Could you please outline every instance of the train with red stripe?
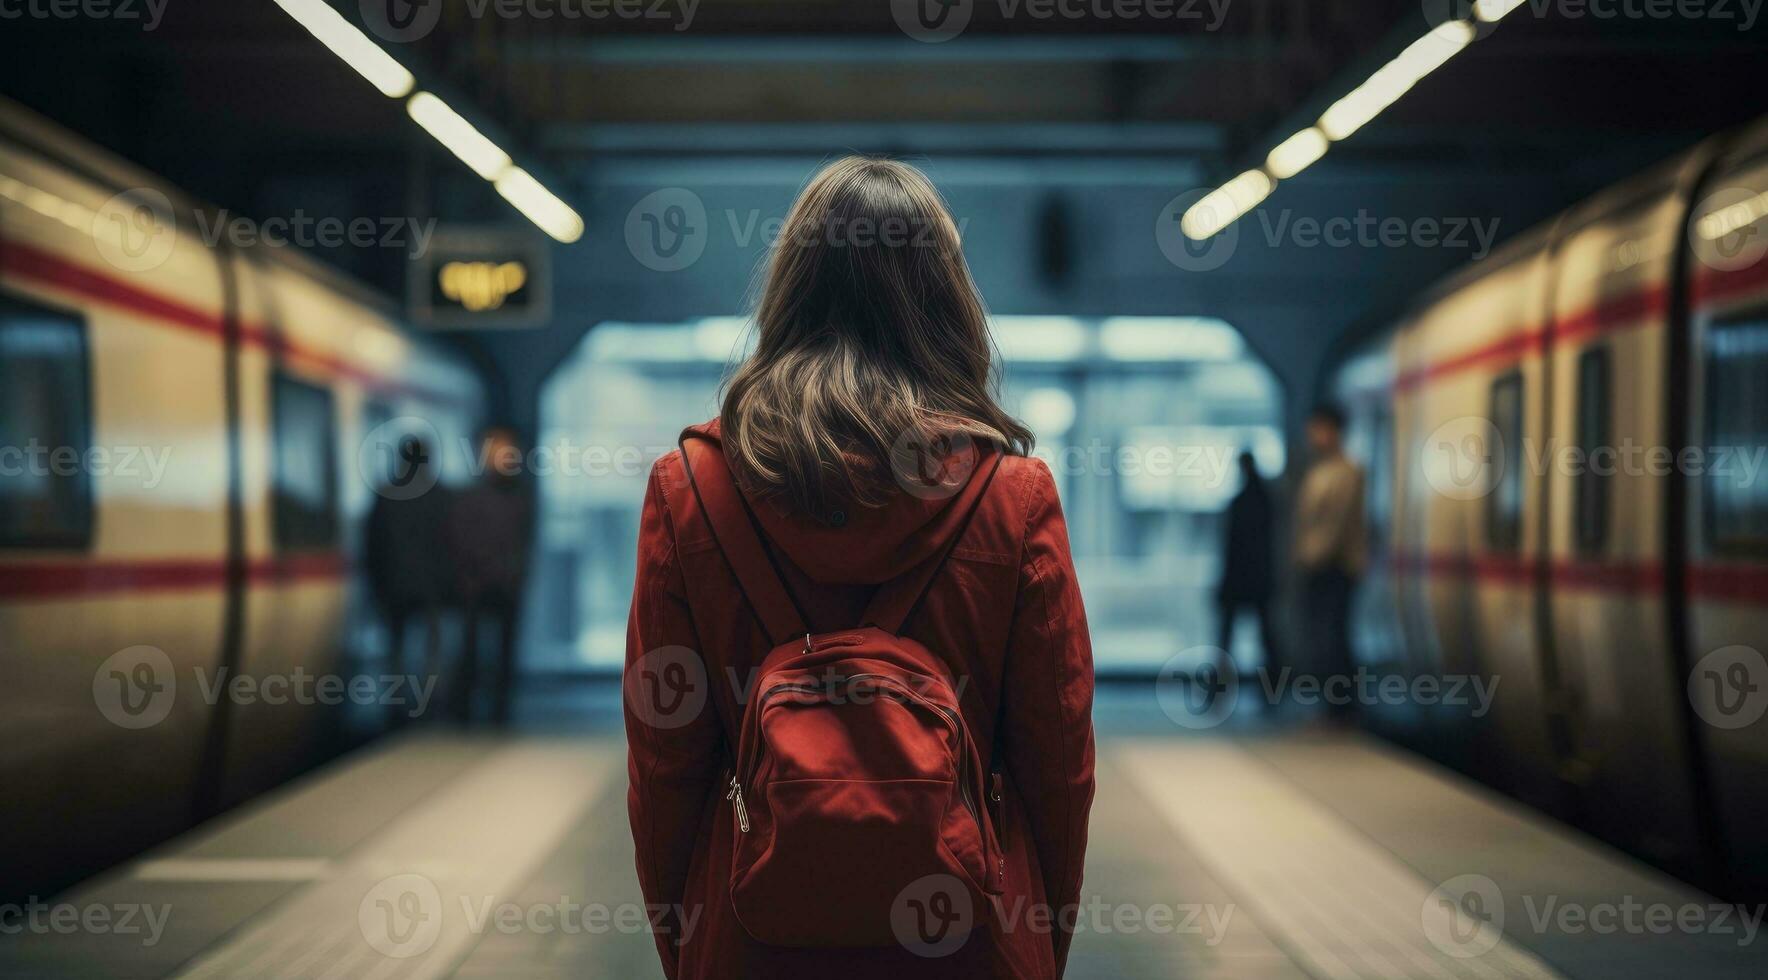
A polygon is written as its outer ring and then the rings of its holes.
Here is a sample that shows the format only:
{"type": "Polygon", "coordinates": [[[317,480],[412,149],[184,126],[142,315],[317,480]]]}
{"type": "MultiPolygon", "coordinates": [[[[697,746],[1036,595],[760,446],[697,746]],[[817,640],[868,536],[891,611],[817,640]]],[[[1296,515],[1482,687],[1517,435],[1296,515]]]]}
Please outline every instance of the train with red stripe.
{"type": "Polygon", "coordinates": [[[382,463],[369,435],[420,418],[447,444],[460,444],[480,422],[483,386],[471,363],[403,330],[391,303],[286,248],[239,248],[201,234],[200,204],[13,104],[0,103],[0,677],[1,880],[7,893],[46,893],[80,872],[101,868],[312,765],[337,743],[343,713],[358,701],[336,686],[359,671],[346,657],[349,633],[368,628],[354,558],[382,463]]]}
{"type": "Polygon", "coordinates": [[[1370,717],[1378,729],[1679,875],[1729,895],[1768,896],[1768,508],[1768,177],[1768,123],[1718,137],[1569,209],[1432,289],[1398,321],[1351,349],[1330,375],[1329,391],[1347,411],[1349,445],[1370,469],[1368,511],[1378,560],[1360,593],[1356,629],[1360,660],[1370,669],[1428,678],[1480,678],[1499,685],[1486,711],[1468,700],[1384,707],[1370,717]]]}

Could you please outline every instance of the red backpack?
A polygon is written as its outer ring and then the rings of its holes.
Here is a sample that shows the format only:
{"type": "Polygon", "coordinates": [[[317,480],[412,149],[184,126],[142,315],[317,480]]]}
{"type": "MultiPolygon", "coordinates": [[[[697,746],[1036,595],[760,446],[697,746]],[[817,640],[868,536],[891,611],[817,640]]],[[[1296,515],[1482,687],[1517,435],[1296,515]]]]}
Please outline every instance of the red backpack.
{"type": "Polygon", "coordinates": [[[994,453],[952,504],[965,516],[952,540],[922,564],[878,588],[856,628],[814,634],[762,541],[760,531],[718,447],[689,431],[681,440],[685,470],[713,537],[774,648],[763,657],[741,715],[739,740],[724,790],[733,810],[730,897],[736,917],[757,942],[784,947],[883,947],[900,941],[903,906],[933,886],[966,891],[973,913],[951,935],[968,930],[1002,888],[1004,864],[990,819],[985,761],[964,722],[951,664],[900,632],[961,536],[1000,464],[994,453]]]}

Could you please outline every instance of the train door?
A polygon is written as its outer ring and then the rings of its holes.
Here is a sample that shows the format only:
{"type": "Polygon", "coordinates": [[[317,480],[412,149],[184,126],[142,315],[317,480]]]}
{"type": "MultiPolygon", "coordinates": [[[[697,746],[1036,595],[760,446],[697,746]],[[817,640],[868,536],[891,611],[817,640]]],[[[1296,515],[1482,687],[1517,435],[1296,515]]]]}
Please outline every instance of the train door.
{"type": "Polygon", "coordinates": [[[309,764],[322,752],[342,697],[336,691],[344,597],[336,366],[340,360],[319,344],[337,331],[340,312],[320,288],[270,262],[258,261],[242,267],[240,315],[246,340],[240,355],[239,422],[242,457],[245,593],[242,632],[227,705],[229,716],[223,802],[233,802],[275,785],[309,764]]]}
{"type": "Polygon", "coordinates": [[[1684,204],[1669,171],[1577,214],[1559,252],[1550,339],[1550,441],[1539,447],[1534,464],[1547,480],[1548,627],[1560,674],[1570,763],[1565,770],[1587,828],[1687,875],[1697,870],[1699,833],[1693,783],[1688,772],[1684,696],[1677,679],[1665,591],[1664,551],[1672,435],[1662,383],[1669,352],[1669,288],[1684,204]]]}
{"type": "Polygon", "coordinates": [[[1558,802],[1544,653],[1539,641],[1535,567],[1541,523],[1539,482],[1527,467],[1526,446],[1542,443],[1544,376],[1538,347],[1546,262],[1535,249],[1506,262],[1502,259],[1422,312],[1408,329],[1406,365],[1396,382],[1396,407],[1408,417],[1408,460],[1402,505],[1411,511],[1404,563],[1423,583],[1412,614],[1434,650],[1440,651],[1439,669],[1459,694],[1430,706],[1436,742],[1448,750],[1447,760],[1530,802],[1557,810],[1558,802]]]}
{"type": "Polygon", "coordinates": [[[1687,692],[1693,711],[1691,724],[1709,782],[1717,833],[1735,897],[1755,901],[1768,893],[1768,699],[1768,511],[1768,319],[1768,139],[1758,129],[1754,141],[1740,146],[1703,188],[1689,227],[1690,354],[1687,364],[1688,443],[1700,462],[1682,473],[1688,501],[1683,537],[1688,555],[1685,582],[1688,652],[1687,692]]]}
{"type": "Polygon", "coordinates": [[[220,277],[212,258],[194,237],[176,235],[171,204],[162,196],[114,195],[35,152],[0,139],[0,493],[0,635],[30,640],[0,647],[0,785],[0,813],[8,845],[0,850],[0,892],[29,888],[44,893],[186,827],[194,797],[209,711],[196,677],[213,667],[224,617],[225,498],[220,277]]]}

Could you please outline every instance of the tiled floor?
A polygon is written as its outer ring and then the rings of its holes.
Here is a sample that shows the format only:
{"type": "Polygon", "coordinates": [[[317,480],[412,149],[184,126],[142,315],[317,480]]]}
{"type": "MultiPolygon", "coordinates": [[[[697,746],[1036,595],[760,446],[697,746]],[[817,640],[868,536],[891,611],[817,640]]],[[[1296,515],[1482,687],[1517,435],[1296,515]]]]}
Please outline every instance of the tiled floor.
{"type": "MultiPolygon", "coordinates": [[[[1740,944],[1741,934],[1598,933],[1540,913],[1544,905],[1706,907],[1709,899],[1400,752],[1362,738],[1314,729],[1276,733],[1232,725],[1212,736],[1180,735],[1152,723],[1151,693],[1132,689],[1103,696],[1099,780],[1082,917],[1068,972],[1071,977],[1739,977],[1768,975],[1768,937],[1740,944]]],[[[547,730],[517,735],[418,733],[388,739],[55,900],[53,904],[159,921],[152,933],[80,927],[0,937],[0,977],[500,978],[660,976],[632,868],[622,747],[605,697],[585,715],[535,710],[547,730]]]]}

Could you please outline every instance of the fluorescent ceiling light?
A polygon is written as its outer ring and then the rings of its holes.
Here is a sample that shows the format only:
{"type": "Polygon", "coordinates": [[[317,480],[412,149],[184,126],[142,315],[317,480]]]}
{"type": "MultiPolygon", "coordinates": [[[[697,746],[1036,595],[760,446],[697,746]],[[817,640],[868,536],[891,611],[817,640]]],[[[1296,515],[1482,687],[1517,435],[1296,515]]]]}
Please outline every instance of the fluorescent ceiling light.
{"type": "Polygon", "coordinates": [[[518,167],[511,167],[495,179],[495,188],[508,202],[549,235],[562,243],[569,244],[578,240],[584,232],[584,222],[576,212],[542,185],[526,171],[518,167]]]}
{"type": "Polygon", "coordinates": [[[579,240],[585,227],[579,215],[525,171],[515,166],[510,156],[440,98],[426,91],[411,95],[416,85],[414,76],[324,0],[274,0],[279,6],[318,40],[390,98],[411,97],[406,107],[411,118],[482,178],[493,183],[499,194],[553,238],[567,244],[579,240]]]}
{"type": "Polygon", "coordinates": [[[1266,158],[1266,169],[1273,178],[1280,179],[1290,178],[1315,162],[1325,154],[1329,142],[1324,133],[1317,127],[1310,127],[1295,134],[1275,147],[1266,158]]]}
{"type": "Polygon", "coordinates": [[[511,157],[439,98],[428,92],[417,92],[407,104],[408,115],[483,179],[494,181],[512,165],[511,157]]]}
{"type": "Polygon", "coordinates": [[[1400,98],[1419,81],[1451,58],[1475,38],[1475,29],[1467,21],[1453,21],[1440,26],[1413,43],[1361,85],[1329,107],[1319,120],[1318,126],[1333,142],[1347,138],[1400,98]]]}
{"type": "Polygon", "coordinates": [[[278,5],[336,55],[388,97],[401,98],[410,93],[416,85],[413,75],[323,0],[274,0],[278,5]]]}
{"type": "Polygon", "coordinates": [[[1181,231],[1194,240],[1202,240],[1210,237],[1240,218],[1268,196],[1275,186],[1275,182],[1263,171],[1254,169],[1244,172],[1203,197],[1189,208],[1181,218],[1181,231]]]}
{"type": "Polygon", "coordinates": [[[1523,4],[1524,0],[1476,0],[1473,10],[1476,17],[1479,21],[1487,23],[1494,23],[1523,4]]]}
{"type": "MultiPolygon", "coordinates": [[[[1330,143],[1348,138],[1475,39],[1477,33],[1471,21],[1457,20],[1437,26],[1371,75],[1368,79],[1327,108],[1314,126],[1292,135],[1269,152],[1262,170],[1249,170],[1239,175],[1195,203],[1181,219],[1181,230],[1193,240],[1203,240],[1217,233],[1252,209],[1274,189],[1276,182],[1293,176],[1323,157],[1330,143]]],[[[1483,19],[1495,20],[1521,4],[1522,0],[1482,0],[1475,8],[1483,19]]]]}

